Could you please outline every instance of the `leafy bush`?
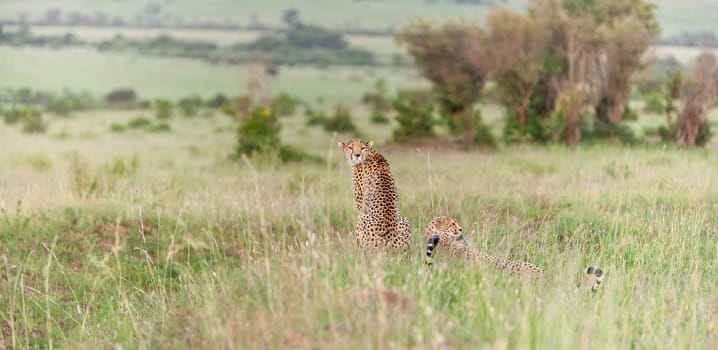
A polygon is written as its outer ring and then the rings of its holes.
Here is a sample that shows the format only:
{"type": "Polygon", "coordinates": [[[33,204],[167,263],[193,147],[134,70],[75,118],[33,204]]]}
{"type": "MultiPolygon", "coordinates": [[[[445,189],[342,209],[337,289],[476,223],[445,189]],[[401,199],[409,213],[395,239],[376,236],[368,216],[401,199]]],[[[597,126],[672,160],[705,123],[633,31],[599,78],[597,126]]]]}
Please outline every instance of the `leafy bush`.
{"type": "Polygon", "coordinates": [[[169,119],[172,115],[172,105],[170,101],[166,99],[160,98],[156,99],[154,104],[155,106],[155,117],[158,119],[169,119]]]}
{"type": "Polygon", "coordinates": [[[238,130],[238,139],[237,154],[240,155],[244,154],[251,155],[263,148],[274,148],[280,143],[278,134],[281,128],[274,112],[269,108],[259,106],[252,109],[249,115],[245,116],[240,122],[238,130]]]}
{"type": "Polygon", "coordinates": [[[110,131],[113,132],[122,132],[126,130],[125,126],[119,123],[112,123],[109,128],[110,131]]]}
{"type": "Polygon", "coordinates": [[[623,122],[616,124],[609,123],[596,119],[594,122],[592,131],[584,131],[586,138],[609,139],[615,139],[624,144],[636,144],[640,142],[640,140],[627,123],[623,122]]]}
{"type": "Polygon", "coordinates": [[[658,128],[658,134],[663,142],[675,142],[677,137],[676,137],[675,133],[670,130],[664,125],[663,125],[658,128]]]}
{"type": "Polygon", "coordinates": [[[316,156],[309,155],[296,148],[282,144],[279,138],[279,132],[281,128],[275,111],[270,108],[259,106],[254,106],[249,108],[249,113],[240,116],[237,136],[238,142],[236,152],[237,156],[245,155],[250,156],[260,153],[267,154],[276,154],[283,161],[319,160],[316,156]]]}
{"type": "MultiPolygon", "coordinates": [[[[515,110],[511,107],[507,107],[506,112],[506,121],[503,134],[504,141],[508,143],[521,142],[538,142],[543,143],[549,141],[551,137],[549,128],[546,127],[540,118],[532,114],[531,113],[527,119],[526,125],[521,126],[518,120],[518,116],[515,110]]],[[[529,111],[528,112],[533,113],[533,111],[529,111]]]]}
{"type": "Polygon", "coordinates": [[[624,121],[634,121],[638,120],[638,113],[634,110],[628,107],[628,105],[624,108],[624,112],[621,120],[624,121]]]}
{"type": "Polygon", "coordinates": [[[323,125],[327,117],[322,111],[312,111],[311,113],[307,115],[307,125],[311,126],[314,125],[323,125]]]}
{"type": "Polygon", "coordinates": [[[169,124],[165,122],[157,122],[159,123],[149,125],[144,129],[148,132],[158,133],[161,132],[168,132],[172,129],[171,128],[169,124]]]}
{"type": "Polygon", "coordinates": [[[143,100],[145,99],[141,100],[137,103],[137,107],[141,109],[148,109],[152,108],[152,101],[150,100],[143,100]]]}
{"type": "Polygon", "coordinates": [[[46,107],[46,110],[59,116],[69,116],[72,111],[72,107],[69,102],[65,99],[61,98],[52,98],[46,107]]]}
{"type": "Polygon", "coordinates": [[[386,93],[387,92],[386,81],[383,79],[378,79],[374,84],[373,90],[364,94],[362,98],[362,103],[366,104],[370,106],[373,113],[385,111],[389,110],[390,106],[390,101],[387,100],[386,93]]]}
{"type": "Polygon", "coordinates": [[[206,102],[206,106],[212,108],[221,108],[228,104],[230,100],[227,96],[221,93],[218,93],[213,96],[206,102]]]}
{"type": "Polygon", "coordinates": [[[276,110],[279,116],[285,116],[293,114],[300,102],[297,99],[286,93],[280,93],[273,98],[271,102],[272,108],[276,110]]]}
{"type": "Polygon", "coordinates": [[[18,121],[22,118],[24,114],[23,110],[16,108],[12,108],[14,109],[5,110],[3,113],[3,117],[6,124],[13,124],[18,121]]]}
{"type": "Polygon", "coordinates": [[[666,111],[665,97],[661,94],[656,92],[651,92],[644,95],[643,100],[644,98],[644,105],[643,110],[647,112],[662,114],[666,111]]]}
{"type": "Polygon", "coordinates": [[[110,91],[105,97],[105,100],[107,104],[114,106],[127,107],[134,105],[137,101],[138,98],[136,93],[133,89],[127,88],[121,88],[110,91]]]}
{"type": "Polygon", "coordinates": [[[143,116],[138,116],[134,118],[133,118],[128,121],[128,123],[127,127],[135,129],[148,127],[148,126],[152,124],[151,120],[143,116]]]}
{"type": "Polygon", "coordinates": [[[198,96],[195,95],[191,96],[182,98],[178,101],[177,106],[181,109],[185,116],[191,117],[196,115],[199,109],[202,105],[202,99],[198,96]]]}
{"type": "Polygon", "coordinates": [[[393,133],[394,140],[400,142],[420,138],[431,138],[435,137],[434,126],[436,123],[434,116],[434,107],[431,95],[428,91],[420,90],[403,90],[398,92],[397,96],[392,101],[392,105],[397,114],[395,118],[398,124],[393,133]]]}
{"type": "Polygon", "coordinates": [[[46,131],[46,126],[42,119],[42,114],[37,110],[31,107],[26,107],[23,112],[22,121],[22,131],[25,133],[42,133],[46,131]]]}
{"type": "Polygon", "coordinates": [[[698,146],[705,146],[710,140],[712,136],[712,132],[711,130],[710,123],[703,123],[701,124],[700,124],[698,129],[698,133],[696,137],[695,144],[698,146]]]}
{"type": "Polygon", "coordinates": [[[495,148],[498,146],[497,141],[495,137],[491,131],[490,127],[483,122],[481,114],[481,111],[477,109],[469,112],[470,124],[473,125],[474,131],[473,142],[477,145],[483,146],[491,148],[495,148]]]}
{"type": "Polygon", "coordinates": [[[327,131],[346,132],[350,132],[356,134],[358,130],[352,121],[352,117],[349,109],[345,106],[341,104],[337,104],[335,107],[334,114],[331,118],[325,118],[322,124],[323,128],[327,131]]]}
{"type": "Polygon", "coordinates": [[[642,128],[642,132],[644,136],[660,136],[660,130],[659,132],[660,127],[658,126],[645,126],[642,128]]]}
{"type": "Polygon", "coordinates": [[[375,111],[371,114],[370,119],[371,123],[380,124],[385,124],[389,123],[389,119],[388,118],[385,114],[380,111],[375,111]]]}
{"type": "Polygon", "coordinates": [[[65,89],[60,96],[47,95],[48,97],[45,107],[47,111],[54,113],[60,116],[67,116],[76,111],[86,110],[98,107],[100,104],[92,95],[86,92],[75,93],[65,89]]]}

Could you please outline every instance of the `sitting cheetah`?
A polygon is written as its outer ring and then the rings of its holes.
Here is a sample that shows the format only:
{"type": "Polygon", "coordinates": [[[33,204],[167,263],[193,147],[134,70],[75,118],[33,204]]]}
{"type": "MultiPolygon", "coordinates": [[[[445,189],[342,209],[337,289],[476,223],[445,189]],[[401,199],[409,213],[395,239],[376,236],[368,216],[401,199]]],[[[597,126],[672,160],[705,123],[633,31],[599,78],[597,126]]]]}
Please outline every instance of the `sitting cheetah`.
{"type": "Polygon", "coordinates": [[[398,197],[394,180],[387,160],[373,148],[373,141],[367,142],[354,139],[344,143],[340,142],[339,145],[353,170],[352,181],[355,199],[355,205],[358,212],[356,231],[356,239],[361,245],[377,247],[387,244],[396,249],[408,252],[411,232],[409,221],[398,214],[398,197]]]}
{"type": "MultiPolygon", "coordinates": [[[[511,273],[523,276],[535,278],[543,276],[543,271],[537,266],[528,262],[507,260],[487,254],[471,248],[463,235],[463,229],[453,217],[441,216],[431,220],[427,225],[425,232],[425,238],[428,239],[427,248],[427,258],[430,264],[437,247],[445,247],[445,251],[449,254],[455,256],[463,256],[472,260],[482,261],[502,270],[507,270],[511,273]]],[[[598,289],[603,279],[603,273],[601,269],[597,267],[590,266],[586,268],[584,277],[578,282],[578,287],[589,287],[593,293],[598,289]]]]}

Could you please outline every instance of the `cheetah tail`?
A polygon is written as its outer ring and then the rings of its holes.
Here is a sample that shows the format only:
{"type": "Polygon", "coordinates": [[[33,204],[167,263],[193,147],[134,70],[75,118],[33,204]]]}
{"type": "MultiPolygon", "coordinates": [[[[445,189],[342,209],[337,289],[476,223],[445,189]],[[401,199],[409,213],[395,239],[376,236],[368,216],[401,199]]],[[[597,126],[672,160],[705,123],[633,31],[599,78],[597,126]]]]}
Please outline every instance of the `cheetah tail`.
{"type": "Polygon", "coordinates": [[[439,242],[439,235],[437,234],[433,234],[429,239],[427,243],[427,264],[431,265],[434,251],[439,242]]]}

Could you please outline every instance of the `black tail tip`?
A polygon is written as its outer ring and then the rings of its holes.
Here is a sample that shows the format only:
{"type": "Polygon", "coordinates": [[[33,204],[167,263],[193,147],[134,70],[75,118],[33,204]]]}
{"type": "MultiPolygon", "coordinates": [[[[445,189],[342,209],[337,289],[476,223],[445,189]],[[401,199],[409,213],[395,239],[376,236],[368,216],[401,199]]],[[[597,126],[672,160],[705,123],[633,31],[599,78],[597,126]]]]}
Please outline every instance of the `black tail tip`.
{"type": "Polygon", "coordinates": [[[437,234],[433,234],[429,240],[429,243],[435,246],[438,244],[439,240],[439,235],[437,234]]]}

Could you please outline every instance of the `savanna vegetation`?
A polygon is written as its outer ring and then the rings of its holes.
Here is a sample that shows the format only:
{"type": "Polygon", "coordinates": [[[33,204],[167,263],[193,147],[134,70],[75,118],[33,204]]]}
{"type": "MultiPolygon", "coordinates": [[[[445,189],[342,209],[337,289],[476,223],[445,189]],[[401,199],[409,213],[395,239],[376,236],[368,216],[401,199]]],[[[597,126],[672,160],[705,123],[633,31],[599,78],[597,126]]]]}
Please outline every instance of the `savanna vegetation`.
{"type": "Polygon", "coordinates": [[[98,12],[84,2],[69,0],[63,4],[9,1],[0,5],[0,20],[13,30],[0,29],[0,331],[0,348],[138,349],[289,348],[488,348],[492,349],[717,348],[718,317],[716,243],[718,236],[718,147],[712,135],[717,125],[718,64],[712,51],[686,51],[681,55],[653,55],[655,42],[708,47],[711,36],[697,24],[713,7],[706,5],[689,24],[673,19],[676,3],[657,0],[658,8],[642,0],[563,0],[495,1],[453,1],[340,2],[320,0],[310,9],[298,1],[219,4],[110,2],[98,12]],[[412,222],[412,251],[407,257],[363,252],[354,242],[355,213],[350,170],[335,144],[353,137],[372,140],[391,165],[400,197],[400,213],[412,222]],[[535,263],[547,272],[544,282],[523,281],[485,267],[439,258],[430,268],[424,264],[423,225],[441,215],[457,216],[473,246],[496,256],[535,263]],[[575,288],[586,265],[600,265],[607,277],[597,294],[575,288]],[[407,7],[426,19],[407,19],[407,7]],[[104,28],[101,37],[88,34],[91,28],[104,28]],[[252,31],[240,40],[229,35],[252,31]],[[66,25],[82,26],[67,34],[66,25]],[[482,21],[468,17],[475,9],[482,21]]]}

